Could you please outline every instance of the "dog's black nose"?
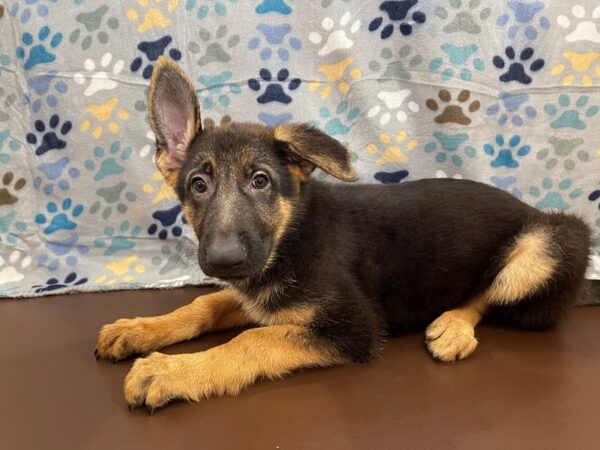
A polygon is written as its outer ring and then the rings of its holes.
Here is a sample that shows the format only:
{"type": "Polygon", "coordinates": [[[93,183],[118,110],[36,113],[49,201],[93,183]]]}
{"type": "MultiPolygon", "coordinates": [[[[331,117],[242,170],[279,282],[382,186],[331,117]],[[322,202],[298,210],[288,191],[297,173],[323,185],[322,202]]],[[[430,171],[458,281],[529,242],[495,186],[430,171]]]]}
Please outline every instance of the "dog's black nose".
{"type": "Polygon", "coordinates": [[[237,268],[245,263],[247,258],[246,250],[238,236],[232,235],[217,235],[206,249],[206,262],[216,271],[232,269],[237,268]]]}

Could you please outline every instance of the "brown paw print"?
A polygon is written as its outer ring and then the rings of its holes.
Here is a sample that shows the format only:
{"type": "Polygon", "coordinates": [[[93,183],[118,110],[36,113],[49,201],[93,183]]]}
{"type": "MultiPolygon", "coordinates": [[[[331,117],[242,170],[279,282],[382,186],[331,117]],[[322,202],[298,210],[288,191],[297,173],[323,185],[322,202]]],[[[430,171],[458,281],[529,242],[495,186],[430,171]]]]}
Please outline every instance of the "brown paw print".
{"type": "Polygon", "coordinates": [[[18,200],[18,198],[10,192],[11,190],[16,193],[22,189],[26,184],[26,180],[23,178],[18,179],[13,185],[14,175],[11,171],[4,174],[2,179],[2,183],[5,187],[0,188],[0,206],[5,205],[10,205],[16,203],[18,200]]]}
{"type": "MultiPolygon", "coordinates": [[[[472,113],[476,112],[481,106],[479,101],[475,100],[468,104],[468,107],[466,104],[470,97],[470,91],[466,90],[462,90],[458,95],[457,99],[459,103],[457,104],[449,104],[452,100],[452,96],[448,90],[442,89],[438,94],[440,101],[447,104],[441,113],[434,118],[435,122],[440,124],[449,123],[454,123],[462,125],[467,125],[471,124],[471,119],[464,113],[463,106],[467,107],[468,111],[472,113]]],[[[426,106],[432,111],[438,111],[440,107],[435,99],[428,99],[426,102],[426,106]]]]}
{"type": "Polygon", "coordinates": [[[4,15],[5,9],[3,5],[0,5],[0,20],[4,15]]]}

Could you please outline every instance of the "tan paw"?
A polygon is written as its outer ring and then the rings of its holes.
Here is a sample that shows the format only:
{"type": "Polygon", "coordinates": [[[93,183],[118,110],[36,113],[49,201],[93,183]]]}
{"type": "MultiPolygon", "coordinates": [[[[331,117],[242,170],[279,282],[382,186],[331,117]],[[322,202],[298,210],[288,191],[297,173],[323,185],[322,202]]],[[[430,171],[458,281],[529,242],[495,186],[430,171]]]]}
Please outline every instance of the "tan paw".
{"type": "Polygon", "coordinates": [[[111,324],[103,326],[100,330],[95,352],[97,359],[108,359],[114,361],[120,360],[135,354],[147,354],[155,350],[159,347],[159,343],[157,339],[156,327],[153,325],[152,318],[136,318],[134,319],[121,319],[111,324]]]}
{"type": "Polygon", "coordinates": [[[432,323],[428,327],[426,331],[426,340],[428,348],[433,357],[441,361],[447,362],[451,362],[465,358],[473,353],[478,344],[474,334],[474,328],[468,321],[460,317],[460,313],[449,311],[442,315],[432,323]]]}

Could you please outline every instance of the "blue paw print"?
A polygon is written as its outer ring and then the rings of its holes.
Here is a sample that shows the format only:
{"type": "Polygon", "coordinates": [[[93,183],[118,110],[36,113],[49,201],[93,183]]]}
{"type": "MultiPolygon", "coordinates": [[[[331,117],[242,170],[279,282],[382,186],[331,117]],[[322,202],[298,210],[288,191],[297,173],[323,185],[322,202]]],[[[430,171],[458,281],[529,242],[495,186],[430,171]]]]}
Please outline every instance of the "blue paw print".
{"type": "Polygon", "coordinates": [[[44,229],[44,234],[49,235],[57,231],[66,230],[74,230],[78,225],[69,218],[76,218],[82,214],[84,210],[83,205],[79,204],[73,207],[71,198],[65,198],[62,203],[60,212],[56,203],[52,202],[47,203],[46,208],[48,215],[40,213],[35,216],[35,222],[39,225],[47,225],[44,229]]]}
{"type": "Polygon", "coordinates": [[[82,255],[88,255],[89,249],[86,245],[78,244],[79,238],[78,236],[72,236],[60,241],[50,241],[46,243],[46,247],[50,250],[50,253],[44,253],[39,257],[37,262],[38,266],[46,267],[50,271],[55,271],[60,268],[61,261],[63,258],[67,266],[73,267],[77,265],[78,261],[77,254],[82,255]]]}
{"type": "Polygon", "coordinates": [[[242,92],[240,86],[229,81],[233,74],[229,71],[224,71],[216,75],[201,75],[198,79],[199,82],[207,88],[201,94],[202,98],[202,107],[205,109],[209,109],[214,106],[216,100],[222,107],[228,107],[230,103],[230,96],[234,95],[238,95],[242,92]]]}
{"type": "Polygon", "coordinates": [[[476,150],[471,146],[463,145],[468,141],[469,137],[467,133],[447,134],[439,131],[432,134],[438,142],[431,142],[425,145],[424,150],[427,153],[434,153],[436,154],[435,158],[438,163],[443,163],[447,161],[449,156],[451,162],[458,167],[462,166],[464,161],[461,155],[462,154],[471,159],[476,156],[476,150]]]}
{"type": "MultiPolygon", "coordinates": [[[[164,54],[167,47],[171,44],[173,40],[171,36],[167,35],[155,41],[145,41],[138,44],[137,49],[143,53],[149,62],[142,71],[142,75],[144,79],[149,79],[151,78],[154,67],[153,63],[157,61],[160,56],[164,54]]],[[[129,69],[133,72],[137,72],[141,67],[144,61],[142,57],[138,55],[132,62],[129,69]]],[[[172,48],[167,52],[170,58],[176,61],[180,60],[182,55],[180,50],[176,48],[172,48]]]]}
{"type": "Polygon", "coordinates": [[[63,191],[67,191],[70,187],[69,179],[77,179],[80,175],[80,170],[74,167],[67,168],[71,159],[67,155],[54,162],[50,163],[43,163],[37,166],[37,170],[45,175],[46,181],[40,176],[37,176],[34,180],[33,184],[35,189],[41,189],[47,195],[51,195],[56,187],[63,191]]]}
{"type": "MultiPolygon", "coordinates": [[[[442,51],[446,53],[448,62],[452,67],[445,68],[441,73],[441,80],[447,80],[453,78],[456,70],[460,69],[460,78],[469,82],[472,78],[472,73],[471,68],[465,66],[469,63],[469,59],[478,51],[479,47],[474,44],[458,47],[452,44],[446,43],[441,46],[442,51]]],[[[444,59],[439,57],[432,60],[429,66],[430,71],[437,72],[444,64],[444,59]]],[[[479,58],[474,58],[470,64],[473,70],[482,71],[485,69],[485,63],[479,58]]]]}
{"type": "Polygon", "coordinates": [[[511,194],[517,198],[522,200],[523,192],[518,188],[512,185],[516,184],[517,178],[514,176],[509,176],[501,178],[497,176],[491,176],[490,180],[494,186],[511,194]]]}
{"type": "MultiPolygon", "coordinates": [[[[527,40],[533,40],[537,38],[538,33],[536,27],[531,24],[534,20],[535,16],[544,8],[544,4],[540,1],[536,1],[528,3],[514,0],[508,1],[508,7],[513,11],[515,24],[510,25],[511,19],[510,14],[504,14],[499,17],[497,21],[497,25],[503,27],[507,27],[507,36],[511,39],[515,39],[521,29],[527,40]]],[[[550,22],[547,17],[541,16],[538,21],[539,27],[545,30],[550,29],[550,22]]]]}
{"type": "Polygon", "coordinates": [[[61,95],[67,93],[68,89],[68,84],[61,80],[56,78],[58,71],[52,70],[48,72],[34,77],[27,81],[28,86],[30,87],[38,98],[32,101],[32,97],[28,92],[25,96],[25,103],[30,104],[33,112],[36,113],[40,111],[45,100],[46,105],[51,108],[55,108],[57,104],[57,98],[52,90],[61,95]]]}
{"type": "MultiPolygon", "coordinates": [[[[426,20],[426,16],[422,11],[416,10],[411,13],[409,18],[410,11],[418,2],[418,0],[402,0],[398,1],[384,1],[380,4],[379,9],[388,14],[388,23],[381,28],[380,35],[381,39],[385,39],[392,36],[396,23],[399,23],[399,30],[402,35],[407,36],[412,34],[415,24],[423,24],[426,20]]],[[[380,16],[372,20],[369,24],[368,29],[372,32],[376,31],[384,24],[384,17],[380,16]]]]}
{"type": "MultiPolygon", "coordinates": [[[[49,26],[43,26],[38,33],[39,44],[33,45],[35,38],[28,32],[24,32],[21,38],[23,45],[16,48],[16,55],[18,59],[25,60],[24,67],[25,70],[29,70],[37,65],[49,63],[55,61],[56,56],[47,49],[46,42],[51,33],[49,26]]],[[[49,44],[50,48],[54,49],[62,42],[62,33],[59,32],[52,35],[49,44]]]]}
{"type": "MultiPolygon", "coordinates": [[[[519,56],[519,62],[515,62],[514,60],[516,56],[514,48],[508,45],[505,49],[505,54],[510,63],[510,65],[505,73],[501,74],[499,80],[505,82],[516,81],[523,84],[530,84],[532,80],[524,65],[533,57],[534,51],[531,47],[524,48],[519,56]]],[[[544,67],[545,61],[542,59],[535,59],[529,66],[529,71],[533,73],[538,71],[544,67]]],[[[493,64],[496,68],[501,69],[505,68],[506,62],[501,56],[497,55],[493,59],[493,64]]]]}
{"type": "Polygon", "coordinates": [[[26,139],[29,144],[36,146],[35,154],[40,156],[52,150],[60,150],[65,148],[67,144],[65,140],[61,139],[64,137],[71,131],[72,125],[71,121],[65,121],[59,129],[60,119],[56,114],[51,116],[49,123],[50,130],[47,130],[46,126],[43,121],[39,120],[35,121],[34,125],[38,135],[34,133],[29,133],[26,135],[26,139]]]}
{"type": "Polygon", "coordinates": [[[88,279],[84,277],[78,279],[77,273],[73,272],[66,276],[62,282],[56,278],[52,278],[48,279],[44,285],[34,285],[33,288],[36,293],[40,293],[49,292],[61,289],[66,288],[83,285],[83,284],[87,283],[88,279]]]}
{"type": "MultiPolygon", "coordinates": [[[[217,15],[221,17],[226,15],[228,11],[227,3],[231,4],[235,4],[239,0],[227,0],[227,2],[218,0],[210,3],[214,3],[213,7],[214,11],[217,15]]],[[[201,2],[197,12],[197,18],[201,20],[206,18],[210,12],[210,8],[208,2],[201,2]]],[[[197,0],[186,0],[185,7],[186,11],[191,11],[195,9],[197,4],[197,0]]]]}
{"type": "Polygon", "coordinates": [[[538,186],[531,186],[528,193],[535,199],[539,200],[533,205],[539,209],[551,209],[566,210],[570,209],[571,205],[568,200],[574,200],[581,196],[583,192],[581,188],[572,188],[572,179],[566,179],[559,182],[556,190],[554,187],[554,182],[549,178],[544,178],[542,181],[541,188],[538,186]]]}
{"type": "Polygon", "coordinates": [[[263,0],[260,4],[256,6],[255,10],[257,14],[267,14],[273,12],[278,13],[284,15],[288,15],[292,12],[292,8],[285,3],[285,0],[263,0]]]}
{"type": "Polygon", "coordinates": [[[330,107],[322,107],[318,113],[324,122],[322,126],[318,121],[314,121],[308,122],[315,126],[321,128],[325,133],[331,136],[340,136],[345,135],[349,132],[350,128],[349,124],[357,118],[360,112],[360,108],[356,107],[350,109],[348,101],[343,101],[338,104],[334,112],[330,107]]]}
{"type": "MultiPolygon", "coordinates": [[[[281,61],[288,61],[290,57],[290,53],[286,47],[285,39],[287,34],[291,32],[292,28],[291,24],[272,25],[261,23],[256,28],[264,35],[265,44],[260,53],[260,57],[263,61],[271,58],[275,49],[278,56],[281,61]]],[[[301,41],[297,38],[292,36],[287,39],[287,45],[294,50],[300,50],[302,46],[301,41]]],[[[249,41],[248,48],[252,50],[256,49],[263,44],[260,37],[254,37],[249,41]]]]}
{"type": "Polygon", "coordinates": [[[140,226],[131,227],[129,221],[125,220],[120,225],[118,229],[119,235],[113,226],[106,226],[104,229],[105,238],[98,238],[94,240],[94,245],[99,248],[105,248],[104,255],[109,256],[117,253],[121,251],[129,250],[135,247],[135,242],[130,239],[138,237],[142,229],[140,226]]]}
{"type": "Polygon", "coordinates": [[[159,222],[161,228],[159,232],[159,224],[153,223],[148,229],[148,234],[153,235],[158,234],[159,239],[164,240],[167,238],[169,230],[173,236],[178,237],[182,236],[182,229],[180,225],[176,223],[181,213],[182,209],[180,205],[176,205],[172,209],[155,211],[152,215],[153,218],[159,222]]]}
{"type": "Polygon", "coordinates": [[[598,106],[588,106],[589,98],[587,95],[581,95],[575,102],[574,107],[571,107],[571,98],[566,94],[560,94],[558,101],[558,107],[553,104],[546,104],[543,109],[551,118],[554,117],[562,110],[561,114],[551,122],[550,126],[555,129],[566,128],[570,128],[578,130],[582,130],[588,127],[582,119],[583,116],[590,118],[596,116],[599,110],[598,106]]]}
{"type": "Polygon", "coordinates": [[[403,180],[408,177],[409,173],[407,170],[402,169],[397,171],[391,172],[377,172],[374,174],[374,178],[381,183],[386,184],[395,184],[399,183],[403,180]]]}
{"type": "Polygon", "coordinates": [[[90,209],[90,214],[95,214],[100,211],[102,211],[102,218],[106,220],[113,214],[113,206],[118,213],[125,214],[128,209],[126,202],[132,203],[138,198],[134,192],[125,190],[127,185],[126,181],[120,181],[116,185],[100,188],[95,192],[104,202],[99,200],[93,203],[90,209]]]}
{"type": "MultiPolygon", "coordinates": [[[[272,74],[267,68],[261,68],[259,74],[261,80],[267,83],[263,93],[257,97],[257,102],[263,104],[274,102],[278,102],[288,104],[292,101],[292,97],[286,94],[283,83],[285,83],[289,78],[289,71],[285,68],[280,70],[277,74],[277,81],[272,81],[272,74]]],[[[301,80],[298,78],[292,78],[287,84],[287,89],[291,92],[297,89],[301,84],[301,80]]],[[[248,85],[253,91],[261,91],[261,82],[257,79],[248,79],[248,85]]]]}
{"type": "Polygon", "coordinates": [[[101,147],[96,147],[93,152],[98,162],[96,162],[90,158],[83,163],[85,168],[90,171],[96,171],[94,178],[95,181],[100,181],[109,176],[122,174],[126,169],[117,161],[117,158],[124,162],[128,160],[133,153],[133,149],[129,147],[121,149],[119,141],[114,141],[110,147],[109,152],[107,152],[101,147]]]}
{"type": "MultiPolygon", "coordinates": [[[[10,11],[10,15],[15,18],[18,16],[19,21],[23,24],[27,24],[32,17],[33,17],[34,13],[41,18],[45,18],[49,12],[47,5],[43,1],[37,0],[25,0],[25,5],[22,10],[19,3],[17,2],[14,3],[10,11]]],[[[46,0],[55,3],[59,0],[46,0]]]]}
{"type": "Polygon", "coordinates": [[[23,233],[27,231],[27,223],[18,220],[14,220],[18,217],[16,211],[12,211],[0,217],[0,235],[2,240],[6,240],[12,246],[16,245],[18,241],[22,241],[23,237],[23,233]],[[16,232],[12,231],[13,227],[16,232]]]}
{"type": "Polygon", "coordinates": [[[524,121],[524,118],[534,118],[537,114],[535,107],[528,105],[523,108],[524,116],[519,112],[521,108],[530,98],[529,94],[513,94],[506,92],[501,92],[499,95],[499,102],[493,104],[486,110],[486,114],[489,116],[497,117],[497,123],[500,125],[506,125],[510,116],[512,125],[518,127],[522,125],[524,121]]]}
{"type": "Polygon", "coordinates": [[[273,114],[262,112],[261,111],[258,115],[259,120],[263,122],[266,126],[274,126],[280,123],[286,123],[291,122],[293,118],[292,114],[288,113],[277,114],[273,114]]]}
{"type": "Polygon", "coordinates": [[[496,135],[495,142],[497,150],[493,144],[485,144],[483,148],[484,153],[495,158],[491,161],[490,165],[495,168],[503,166],[509,168],[516,168],[520,165],[517,160],[515,160],[514,156],[523,157],[529,154],[531,149],[530,145],[523,145],[519,146],[521,142],[521,137],[517,135],[512,136],[507,143],[502,135],[496,135]]]}
{"type": "MultiPolygon", "coordinates": [[[[589,194],[588,199],[589,201],[594,202],[595,202],[600,199],[600,189],[596,189],[589,194]]],[[[600,201],[597,206],[600,211],[600,201]]]]}
{"type": "Polygon", "coordinates": [[[11,162],[12,157],[12,153],[19,151],[21,148],[21,144],[16,140],[10,137],[10,130],[2,130],[0,133],[0,163],[6,164],[11,162]],[[6,142],[6,147],[4,146],[6,142]]]}

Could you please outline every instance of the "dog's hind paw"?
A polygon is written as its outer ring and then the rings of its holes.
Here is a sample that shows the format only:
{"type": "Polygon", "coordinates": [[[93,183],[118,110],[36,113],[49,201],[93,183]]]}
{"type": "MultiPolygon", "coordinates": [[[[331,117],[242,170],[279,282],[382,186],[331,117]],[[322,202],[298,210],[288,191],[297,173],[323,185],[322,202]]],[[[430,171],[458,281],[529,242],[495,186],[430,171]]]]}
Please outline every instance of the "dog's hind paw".
{"type": "Polygon", "coordinates": [[[434,358],[440,361],[447,362],[451,362],[463,359],[473,353],[478,344],[474,334],[474,328],[468,321],[461,317],[453,311],[448,311],[442,315],[432,323],[428,327],[426,331],[426,341],[428,349],[434,358]]]}

